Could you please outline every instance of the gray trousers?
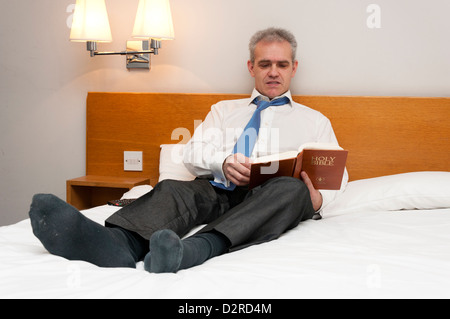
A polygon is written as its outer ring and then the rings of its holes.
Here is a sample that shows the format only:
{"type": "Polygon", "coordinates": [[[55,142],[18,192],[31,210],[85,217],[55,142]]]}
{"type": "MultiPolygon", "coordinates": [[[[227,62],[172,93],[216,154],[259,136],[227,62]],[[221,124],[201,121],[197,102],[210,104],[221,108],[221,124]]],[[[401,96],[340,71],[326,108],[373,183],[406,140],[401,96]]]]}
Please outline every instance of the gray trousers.
{"type": "Polygon", "coordinates": [[[117,226],[136,233],[148,240],[154,232],[163,229],[170,229],[182,237],[198,225],[208,224],[198,232],[205,232],[214,230],[226,236],[231,243],[230,252],[252,245],[269,241],[277,238],[283,233],[295,227],[303,220],[311,219],[314,214],[309,192],[305,184],[300,180],[289,177],[279,177],[270,180],[260,186],[250,190],[244,187],[238,187],[233,191],[222,190],[211,185],[208,178],[198,178],[193,181],[182,181],[166,180],[158,183],[152,191],[117,212],[106,220],[106,226],[112,227],[117,226]]]}

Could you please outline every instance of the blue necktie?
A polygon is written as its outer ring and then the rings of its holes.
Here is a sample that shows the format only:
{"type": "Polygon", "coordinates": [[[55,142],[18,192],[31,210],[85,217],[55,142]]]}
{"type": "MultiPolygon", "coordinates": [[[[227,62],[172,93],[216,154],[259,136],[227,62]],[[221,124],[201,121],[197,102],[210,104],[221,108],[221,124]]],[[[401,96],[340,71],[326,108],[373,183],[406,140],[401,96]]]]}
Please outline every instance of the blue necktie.
{"type": "MultiPolygon", "coordinates": [[[[265,109],[271,106],[277,106],[284,105],[290,102],[288,97],[284,97],[270,101],[260,100],[256,98],[251,102],[257,105],[256,109],[241,135],[237,141],[235,145],[233,150],[233,154],[240,153],[246,156],[246,157],[250,157],[252,153],[257,140],[260,127],[261,117],[261,112],[265,109]]],[[[235,190],[236,185],[230,183],[229,187],[217,182],[211,181],[211,184],[217,187],[228,190],[235,190]]]]}

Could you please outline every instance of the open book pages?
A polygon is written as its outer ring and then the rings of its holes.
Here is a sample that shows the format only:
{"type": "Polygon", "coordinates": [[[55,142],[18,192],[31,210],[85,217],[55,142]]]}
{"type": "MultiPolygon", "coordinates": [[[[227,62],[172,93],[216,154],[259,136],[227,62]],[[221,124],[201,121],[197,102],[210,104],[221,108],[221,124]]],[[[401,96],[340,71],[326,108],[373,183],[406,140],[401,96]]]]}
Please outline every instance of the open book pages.
{"type": "Polygon", "coordinates": [[[288,151],[280,153],[263,156],[254,159],[251,163],[265,163],[274,161],[278,161],[292,158],[296,157],[301,151],[305,149],[318,150],[343,150],[343,148],[336,144],[328,143],[322,143],[310,142],[301,145],[297,151],[288,151]]]}

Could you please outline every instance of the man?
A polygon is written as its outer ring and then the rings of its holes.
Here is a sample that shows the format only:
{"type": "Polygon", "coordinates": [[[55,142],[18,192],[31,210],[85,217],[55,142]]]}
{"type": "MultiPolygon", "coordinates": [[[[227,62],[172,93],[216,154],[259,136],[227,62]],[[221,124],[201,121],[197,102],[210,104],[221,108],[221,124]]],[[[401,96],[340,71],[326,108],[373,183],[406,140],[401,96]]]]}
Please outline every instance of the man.
{"type": "MultiPolygon", "coordinates": [[[[156,273],[175,272],[198,265],[213,257],[252,245],[266,242],[275,239],[288,230],[297,226],[300,222],[311,218],[336,195],[336,191],[319,191],[315,189],[306,173],[302,172],[302,180],[286,177],[274,178],[251,190],[248,189],[251,159],[256,156],[296,149],[300,145],[307,142],[337,143],[330,121],[318,112],[292,101],[289,89],[291,81],[297,72],[298,62],[295,58],[297,45],[294,36],[286,30],[271,28],[255,33],[250,42],[250,59],[248,63],[249,72],[255,80],[255,88],[250,99],[223,101],[215,104],[186,147],[184,157],[186,167],[199,178],[190,182],[169,180],[158,183],[152,191],[117,212],[106,220],[106,227],[92,222],[71,206],[52,195],[40,194],[34,196],[30,211],[30,217],[34,233],[50,253],[72,260],[82,260],[104,267],[135,267],[136,263],[144,258],[144,266],[147,271],[156,273]],[[181,240],[194,226],[208,224],[200,231],[191,237],[181,240]]],[[[344,184],[349,180],[345,173],[344,184]]]]}

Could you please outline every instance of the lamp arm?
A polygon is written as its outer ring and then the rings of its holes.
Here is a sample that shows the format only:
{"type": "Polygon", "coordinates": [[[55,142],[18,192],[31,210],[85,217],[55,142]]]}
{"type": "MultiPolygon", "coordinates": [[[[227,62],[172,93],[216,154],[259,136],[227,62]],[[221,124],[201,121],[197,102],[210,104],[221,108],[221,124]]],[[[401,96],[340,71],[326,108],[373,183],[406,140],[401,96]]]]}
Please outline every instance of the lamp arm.
{"type": "Polygon", "coordinates": [[[161,46],[161,41],[151,39],[150,46],[150,50],[134,51],[124,51],[112,52],[114,51],[108,52],[98,52],[97,49],[97,42],[91,41],[87,41],[87,49],[90,53],[91,58],[92,57],[96,56],[117,55],[126,55],[147,54],[151,54],[158,55],[158,51],[161,46]]]}
{"type": "Polygon", "coordinates": [[[151,49],[153,50],[139,51],[129,51],[111,52],[99,52],[95,51],[93,52],[94,56],[99,55],[99,56],[104,55],[125,55],[144,54],[153,54],[157,55],[158,54],[158,50],[156,49],[151,49]]]}

